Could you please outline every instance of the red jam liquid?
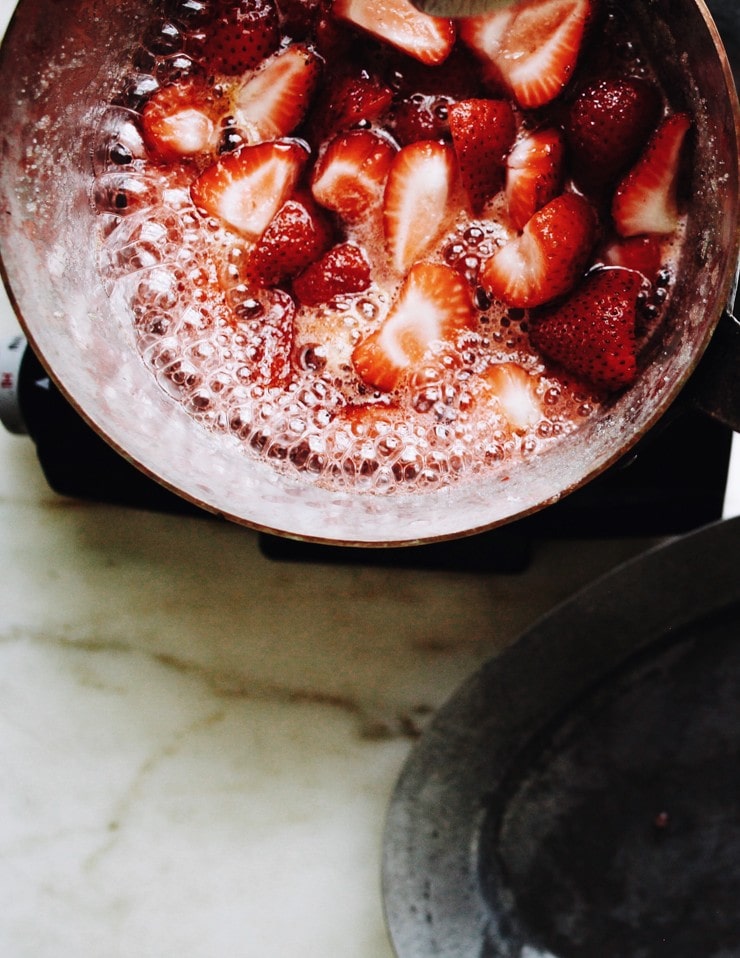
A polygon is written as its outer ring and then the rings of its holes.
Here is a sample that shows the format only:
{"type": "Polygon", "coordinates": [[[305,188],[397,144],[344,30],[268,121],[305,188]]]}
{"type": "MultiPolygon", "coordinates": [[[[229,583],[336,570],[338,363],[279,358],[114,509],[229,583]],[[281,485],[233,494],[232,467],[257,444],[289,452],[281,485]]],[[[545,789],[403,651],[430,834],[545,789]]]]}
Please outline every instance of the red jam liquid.
{"type": "MultiPolygon", "coordinates": [[[[384,493],[437,487],[531,458],[576,430],[607,401],[596,390],[550,367],[531,347],[527,333],[528,314],[491,301],[477,282],[480,265],[510,233],[496,217],[496,200],[479,219],[463,212],[452,218],[438,243],[423,259],[452,265],[468,279],[478,323],[452,346],[440,347],[395,395],[373,390],[357,377],[350,358],[355,344],[382,321],[398,291],[399,280],[377,265],[371,287],[312,308],[298,306],[287,288],[253,289],[245,282],[244,269],[250,246],[243,238],[195,210],[188,188],[199,171],[197,161],[154,162],[141,136],[141,110],[156,88],[203,71],[190,52],[207,13],[209,0],[164,1],[147,25],[128,72],[112,99],[101,124],[95,163],[95,200],[100,213],[100,276],[116,306],[132,319],[139,353],[159,385],[203,427],[241,444],[248,455],[271,463],[279,470],[325,485],[384,493]],[[482,385],[481,372],[493,362],[515,364],[526,372],[536,413],[514,425],[482,385]],[[271,331],[292,323],[293,337],[288,378],[274,385],[255,375],[255,365],[270,346],[271,331]]],[[[620,18],[618,2],[608,5],[599,29],[582,53],[579,69],[585,76],[609,63],[612,71],[653,77],[650,64],[620,18]]],[[[680,240],[678,234],[665,246],[663,271],[639,304],[639,331],[645,343],[658,326],[668,298],[680,240]]],[[[295,1],[282,11],[283,46],[317,40],[285,12],[301,8],[295,1]]],[[[373,264],[383,263],[383,236],[367,231],[345,237],[369,248],[373,264]]],[[[221,149],[239,145],[239,132],[224,126],[221,149]]],[[[393,57],[383,81],[394,87],[401,58],[393,57]]],[[[235,79],[216,76],[209,80],[217,90],[235,79]]],[[[393,135],[392,113],[378,127],[393,135]]],[[[434,104],[444,121],[444,96],[434,104]]],[[[556,120],[558,103],[543,111],[556,120]]],[[[479,69],[471,54],[470,70],[479,69]]]]}

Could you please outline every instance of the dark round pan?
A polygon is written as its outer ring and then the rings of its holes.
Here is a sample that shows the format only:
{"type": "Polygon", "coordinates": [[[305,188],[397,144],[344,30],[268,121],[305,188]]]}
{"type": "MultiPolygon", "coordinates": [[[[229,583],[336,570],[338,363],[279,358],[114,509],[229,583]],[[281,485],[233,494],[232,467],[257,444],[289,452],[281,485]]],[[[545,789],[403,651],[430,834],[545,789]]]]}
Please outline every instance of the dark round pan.
{"type": "Polygon", "coordinates": [[[618,568],[556,609],[470,679],[439,712],[409,758],[392,796],[385,829],[383,877],[387,923],[398,958],[685,958],[727,958],[740,953],[740,820],[736,803],[740,784],[740,517],[672,541],[618,568]]]}

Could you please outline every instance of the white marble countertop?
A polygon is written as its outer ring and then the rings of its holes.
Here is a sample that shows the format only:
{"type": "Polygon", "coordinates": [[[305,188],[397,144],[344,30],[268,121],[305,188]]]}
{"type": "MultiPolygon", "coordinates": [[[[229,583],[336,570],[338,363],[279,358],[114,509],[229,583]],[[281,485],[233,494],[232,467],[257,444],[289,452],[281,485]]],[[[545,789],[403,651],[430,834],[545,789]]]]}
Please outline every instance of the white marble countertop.
{"type": "MultiPolygon", "coordinates": [[[[0,605],[0,953],[9,958],[165,958],[182,955],[188,958],[392,958],[383,918],[379,875],[384,814],[393,785],[419,728],[468,674],[557,602],[648,543],[641,540],[546,543],[539,547],[527,574],[511,576],[274,564],[261,556],[255,534],[235,526],[62,499],[47,487],[30,440],[0,430],[0,560],[4,567],[0,605]]],[[[0,300],[0,336],[9,336],[19,328],[4,295],[0,300]]],[[[738,512],[738,483],[728,499],[728,514],[738,512]]],[[[1,0],[3,26],[14,4],[1,0]]]]}

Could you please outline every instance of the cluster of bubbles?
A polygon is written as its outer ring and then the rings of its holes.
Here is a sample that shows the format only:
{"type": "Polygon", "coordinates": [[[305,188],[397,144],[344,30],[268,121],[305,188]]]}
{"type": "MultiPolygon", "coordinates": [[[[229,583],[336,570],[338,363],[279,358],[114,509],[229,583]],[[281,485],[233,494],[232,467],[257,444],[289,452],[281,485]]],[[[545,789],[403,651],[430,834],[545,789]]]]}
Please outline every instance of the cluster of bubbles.
{"type": "MultiPolygon", "coordinates": [[[[481,289],[475,295],[481,330],[468,335],[449,356],[442,353],[414,377],[401,404],[392,404],[357,381],[346,358],[331,365],[321,344],[299,336],[307,316],[283,290],[252,290],[244,277],[245,246],[237,238],[195,211],[188,193],[188,172],[173,165],[164,169],[149,163],[139,129],[139,109],[158,84],[198,69],[186,52],[186,37],[207,11],[207,0],[169,0],[147,30],[134,67],[101,120],[94,162],[94,201],[100,214],[100,275],[108,293],[124,306],[135,330],[138,350],[159,385],[201,425],[237,440],[252,455],[316,481],[381,492],[439,486],[517,456],[530,454],[571,428],[574,420],[590,413],[589,397],[574,398],[536,369],[543,418],[523,434],[512,430],[493,405],[482,409],[475,391],[475,373],[494,353],[500,362],[521,359],[526,345],[526,316],[495,314],[481,289]],[[296,324],[298,344],[286,347],[285,326],[296,324]]],[[[466,224],[440,248],[440,259],[464,273],[474,287],[480,262],[491,252],[496,239],[481,226],[466,224]]],[[[388,296],[371,290],[331,303],[330,312],[342,319],[350,345],[387,310],[388,296]]],[[[309,319],[316,321],[327,307],[319,307],[309,319]]]]}

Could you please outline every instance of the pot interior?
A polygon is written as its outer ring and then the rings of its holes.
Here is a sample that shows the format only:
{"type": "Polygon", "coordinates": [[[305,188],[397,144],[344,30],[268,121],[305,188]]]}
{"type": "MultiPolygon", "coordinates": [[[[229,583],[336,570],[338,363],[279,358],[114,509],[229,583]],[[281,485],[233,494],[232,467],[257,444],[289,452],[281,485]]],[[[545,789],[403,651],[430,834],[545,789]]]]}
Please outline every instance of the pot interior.
{"type": "Polygon", "coordinates": [[[66,397],[110,444],[147,474],[206,509],[252,527],[312,540],[356,544],[411,544],[480,531],[533,512],[577,488],[622,456],[659,418],[676,397],[698,361],[732,292],[738,253],[738,171],[737,104],[731,74],[717,34],[704,5],[693,0],[626,0],[649,38],[667,82],[696,118],[691,211],[684,253],[664,336],[654,361],[640,380],[575,433],[532,461],[436,491],[382,495],[336,491],[276,471],[247,457],[237,443],[199,427],[157,384],[135,349],[132,319],[125,305],[108,297],[97,272],[97,214],[91,200],[100,128],[111,120],[106,104],[127,66],[151,7],[141,0],[124,0],[114,5],[98,0],[21,0],[3,45],[0,66],[0,140],[2,146],[0,243],[6,284],[30,343],[66,397]]]}

